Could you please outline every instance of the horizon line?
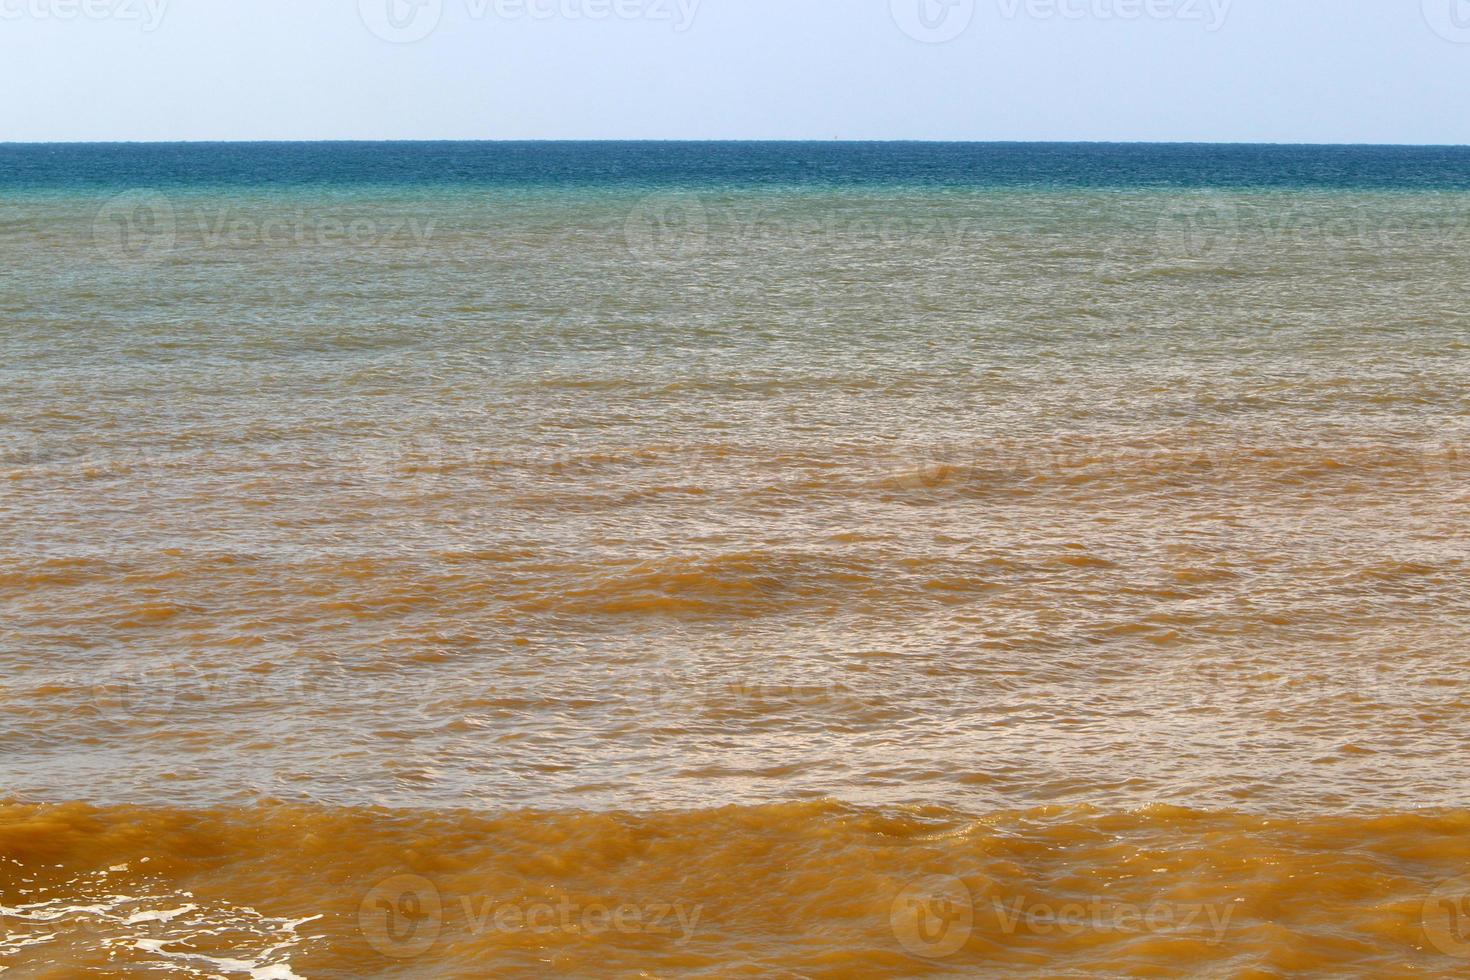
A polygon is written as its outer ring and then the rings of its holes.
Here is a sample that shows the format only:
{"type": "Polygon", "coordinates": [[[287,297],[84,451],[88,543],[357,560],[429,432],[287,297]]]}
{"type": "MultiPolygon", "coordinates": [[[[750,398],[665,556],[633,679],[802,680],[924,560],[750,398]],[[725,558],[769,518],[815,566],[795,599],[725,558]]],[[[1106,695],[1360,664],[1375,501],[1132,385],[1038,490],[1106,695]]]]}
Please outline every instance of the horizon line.
{"type": "Polygon", "coordinates": [[[269,139],[236,138],[216,139],[108,139],[0,140],[0,146],[247,145],[256,144],[443,144],[447,143],[492,144],[564,143],[593,144],[664,143],[671,144],[922,144],[968,145],[1105,145],[1212,146],[1465,149],[1470,143],[1350,142],[1222,140],[1082,139],[959,139],[937,138],[598,138],[558,137],[554,138],[359,138],[269,139]]]}

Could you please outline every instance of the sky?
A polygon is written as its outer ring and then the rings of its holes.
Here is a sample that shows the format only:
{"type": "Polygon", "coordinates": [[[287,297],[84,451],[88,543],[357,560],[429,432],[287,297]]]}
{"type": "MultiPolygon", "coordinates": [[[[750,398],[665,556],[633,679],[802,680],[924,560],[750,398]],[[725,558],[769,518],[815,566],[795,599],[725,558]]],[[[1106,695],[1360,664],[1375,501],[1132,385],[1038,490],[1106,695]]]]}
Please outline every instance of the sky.
{"type": "Polygon", "coordinates": [[[0,0],[0,141],[343,139],[887,139],[1470,143],[1470,0],[0,0]]]}

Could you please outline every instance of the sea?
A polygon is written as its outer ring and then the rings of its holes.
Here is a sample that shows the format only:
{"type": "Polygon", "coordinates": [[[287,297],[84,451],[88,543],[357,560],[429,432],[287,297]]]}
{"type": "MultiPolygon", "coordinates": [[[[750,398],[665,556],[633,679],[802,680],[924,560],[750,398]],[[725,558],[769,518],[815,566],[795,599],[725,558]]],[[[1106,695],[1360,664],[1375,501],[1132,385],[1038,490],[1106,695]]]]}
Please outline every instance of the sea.
{"type": "Polygon", "coordinates": [[[11,977],[442,978],[1467,977],[1470,962],[1470,148],[1144,144],[386,142],[0,145],[0,972],[11,977]]]}

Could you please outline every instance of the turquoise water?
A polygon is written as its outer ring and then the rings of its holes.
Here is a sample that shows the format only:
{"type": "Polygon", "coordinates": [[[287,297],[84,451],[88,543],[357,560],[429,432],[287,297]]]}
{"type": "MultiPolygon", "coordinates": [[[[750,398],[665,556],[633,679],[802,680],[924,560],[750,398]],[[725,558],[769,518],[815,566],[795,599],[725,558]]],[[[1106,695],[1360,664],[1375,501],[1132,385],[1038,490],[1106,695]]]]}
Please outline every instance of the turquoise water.
{"type": "Polygon", "coordinates": [[[1470,190],[1470,147],[1442,147],[1051,143],[682,143],[678,142],[428,143],[0,144],[0,188],[30,189],[336,186],[655,187],[785,187],[856,186],[1129,188],[1233,188],[1443,190],[1470,190]]]}

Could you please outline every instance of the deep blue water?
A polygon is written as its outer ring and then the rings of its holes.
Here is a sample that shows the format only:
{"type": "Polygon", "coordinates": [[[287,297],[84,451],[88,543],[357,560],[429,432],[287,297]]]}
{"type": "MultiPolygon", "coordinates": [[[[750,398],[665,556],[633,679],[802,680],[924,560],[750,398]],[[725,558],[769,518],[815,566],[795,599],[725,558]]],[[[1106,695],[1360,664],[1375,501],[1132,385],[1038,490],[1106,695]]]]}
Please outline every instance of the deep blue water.
{"type": "Polygon", "coordinates": [[[80,189],[281,186],[628,186],[741,187],[907,185],[936,187],[1225,188],[1440,190],[1470,190],[1470,147],[1421,147],[1180,144],[736,142],[325,142],[313,143],[39,144],[0,144],[0,189],[80,189]]]}

